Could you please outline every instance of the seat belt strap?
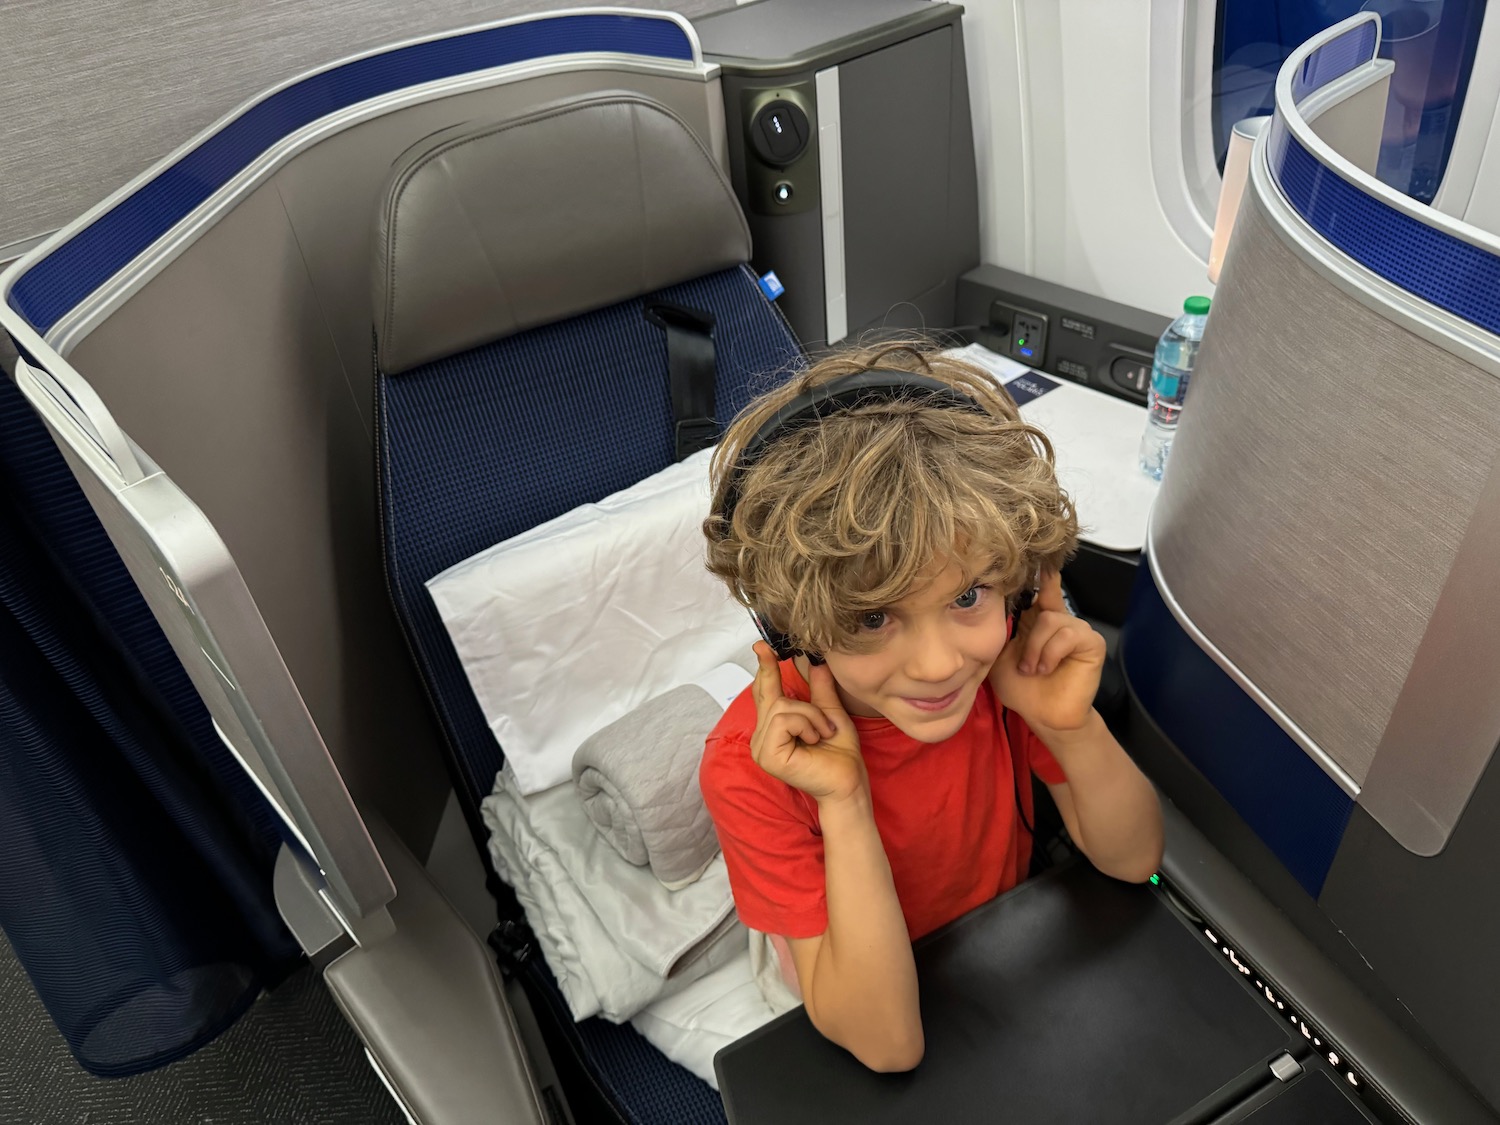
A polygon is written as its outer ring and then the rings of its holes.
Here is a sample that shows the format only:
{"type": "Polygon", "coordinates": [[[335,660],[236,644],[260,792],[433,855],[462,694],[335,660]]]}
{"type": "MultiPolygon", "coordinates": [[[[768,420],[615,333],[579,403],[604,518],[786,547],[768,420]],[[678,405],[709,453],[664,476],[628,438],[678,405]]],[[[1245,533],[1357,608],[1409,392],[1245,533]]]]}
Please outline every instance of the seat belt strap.
{"type": "Polygon", "coordinates": [[[707,311],[663,302],[652,302],[644,308],[647,321],[665,329],[676,459],[680,460],[715,443],[719,433],[714,417],[716,357],[713,335],[716,319],[707,311]]]}

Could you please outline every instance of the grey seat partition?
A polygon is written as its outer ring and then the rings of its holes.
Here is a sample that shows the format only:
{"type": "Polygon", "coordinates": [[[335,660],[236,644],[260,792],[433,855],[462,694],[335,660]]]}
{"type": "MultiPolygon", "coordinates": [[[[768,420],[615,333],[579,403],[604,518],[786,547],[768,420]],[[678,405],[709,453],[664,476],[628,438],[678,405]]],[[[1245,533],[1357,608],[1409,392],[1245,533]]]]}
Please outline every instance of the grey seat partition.
{"type": "Polygon", "coordinates": [[[250,102],[72,225],[5,273],[3,319],[45,337],[44,367],[63,359],[90,384],[121,425],[202,510],[229,549],[316,725],[355,796],[375,806],[418,854],[426,854],[449,793],[439,730],[394,621],[381,569],[375,499],[369,286],[370,224],[389,165],[414,141],[458,122],[510,116],[568,96],[613,89],[633,90],[672,108],[722,162],[725,145],[717,68],[702,62],[691,26],[676,15],[581,10],[561,16],[513,20],[395,46],[320,69],[250,102]]]}
{"type": "Polygon", "coordinates": [[[448,789],[437,733],[383,588],[375,508],[370,304],[370,223],[391,164],[418,139],[476,116],[511,117],[563,97],[626,88],[668,106],[721,165],[725,146],[717,69],[703,63],[691,26],[673,14],[594,9],[509,21],[399,45],[325,67],[251,101],[0,275],[0,324],[22,351],[15,379],[44,419],[230,747],[268,796],[300,844],[284,850],[275,878],[278,903],[400,1102],[424,1125],[494,1120],[540,1122],[547,1116],[490,953],[410,853],[427,851],[448,789]],[[385,815],[367,828],[350,792],[385,815]]]}
{"type": "Polygon", "coordinates": [[[1316,906],[1331,923],[1323,937],[1385,990],[1395,1015],[1432,1042],[1493,1107],[1500,1107],[1500,988],[1489,962],[1500,937],[1500,898],[1493,889],[1493,858],[1500,853],[1500,773],[1491,759],[1500,735],[1500,604],[1500,242],[1385,188],[1362,165],[1377,139],[1357,129],[1378,129],[1389,64],[1378,60],[1380,20],[1368,13],[1333,27],[1292,54],[1276,82],[1276,116],[1260,135],[1182,425],[1149,529],[1150,569],[1125,634],[1125,661],[1144,709],[1302,886],[1285,898],[1293,913],[1316,906]]]}

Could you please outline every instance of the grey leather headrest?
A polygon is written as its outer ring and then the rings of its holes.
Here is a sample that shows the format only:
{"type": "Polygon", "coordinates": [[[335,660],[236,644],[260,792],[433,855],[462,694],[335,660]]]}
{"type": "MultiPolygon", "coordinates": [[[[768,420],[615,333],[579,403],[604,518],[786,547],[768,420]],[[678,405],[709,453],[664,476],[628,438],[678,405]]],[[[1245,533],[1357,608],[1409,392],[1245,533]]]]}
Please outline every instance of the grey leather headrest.
{"type": "Polygon", "coordinates": [[[428,137],[399,158],[388,181],[378,220],[373,293],[378,362],[383,371],[397,373],[509,335],[745,262],[751,254],[748,225],[721,170],[695,135],[665,106],[635,94],[616,92],[567,100],[508,120],[479,125],[468,122],[428,137]]]}

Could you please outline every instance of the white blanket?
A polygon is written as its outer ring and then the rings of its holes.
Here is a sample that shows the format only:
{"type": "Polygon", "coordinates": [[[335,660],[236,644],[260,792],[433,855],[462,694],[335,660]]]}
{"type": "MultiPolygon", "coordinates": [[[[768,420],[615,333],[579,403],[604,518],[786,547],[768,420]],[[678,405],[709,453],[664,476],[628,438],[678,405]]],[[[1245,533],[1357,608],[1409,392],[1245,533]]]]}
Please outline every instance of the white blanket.
{"type": "Polygon", "coordinates": [[[638,1013],[630,1022],[652,1045],[717,1089],[713,1060],[718,1051],[771,1020],[777,1013],[767,1002],[758,983],[750,951],[744,951],[727,964],[672,995],[664,997],[638,1013]]]}
{"type": "Polygon", "coordinates": [[[498,774],[494,793],[482,804],[490,835],[490,854],[498,873],[515,891],[576,1020],[599,1014],[614,1022],[626,1021],[648,1004],[719,967],[746,949],[746,932],[737,919],[722,856],[716,857],[699,880],[677,891],[668,891],[647,869],[633,867],[609,846],[588,820],[571,783],[523,798],[507,768],[498,774]]]}
{"type": "Polygon", "coordinates": [[[503,769],[482,808],[490,833],[490,854],[498,873],[515,889],[542,951],[576,1019],[599,1015],[616,1022],[629,1022],[657,1048],[717,1089],[712,1060],[717,1051],[785,1010],[785,1003],[769,1004],[757,979],[764,959],[763,938],[744,929],[735,916],[722,856],[716,856],[700,879],[678,891],[668,891],[647,869],[631,866],[593,829],[570,783],[528,797],[521,795],[513,776],[503,769]]]}
{"type": "Polygon", "coordinates": [[[750,651],[757,634],[749,616],[705,566],[702,522],[709,511],[708,451],[701,452],[594,504],[587,504],[482,551],[429,580],[427,586],[477,700],[524,793],[537,793],[571,779],[573,756],[585,739],[642,703],[750,651]]]}

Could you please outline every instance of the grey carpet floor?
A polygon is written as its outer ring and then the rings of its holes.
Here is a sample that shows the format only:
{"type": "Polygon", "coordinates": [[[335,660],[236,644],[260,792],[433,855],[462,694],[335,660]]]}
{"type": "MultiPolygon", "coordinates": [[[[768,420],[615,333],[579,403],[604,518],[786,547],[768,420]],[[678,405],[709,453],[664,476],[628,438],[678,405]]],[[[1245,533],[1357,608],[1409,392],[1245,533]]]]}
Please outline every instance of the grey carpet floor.
{"type": "Polygon", "coordinates": [[[243,1018],[211,1044],[183,1060],[156,1071],[128,1079],[97,1079],[76,1064],[7,943],[0,937],[0,1125],[403,1125],[405,1118],[370,1067],[356,1037],[344,1023],[316,974],[304,967],[277,990],[261,997],[243,1018]]]}

